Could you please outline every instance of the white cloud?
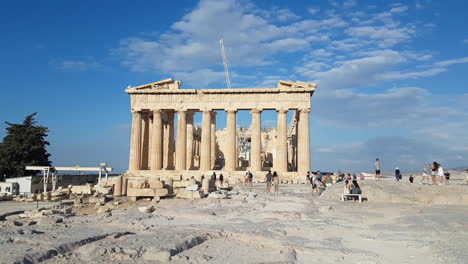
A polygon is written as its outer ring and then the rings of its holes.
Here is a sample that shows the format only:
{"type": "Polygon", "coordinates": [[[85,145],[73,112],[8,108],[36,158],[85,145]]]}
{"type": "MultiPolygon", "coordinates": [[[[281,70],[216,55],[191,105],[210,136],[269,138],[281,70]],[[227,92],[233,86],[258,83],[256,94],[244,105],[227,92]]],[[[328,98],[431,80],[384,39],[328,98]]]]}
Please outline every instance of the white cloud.
{"type": "Polygon", "coordinates": [[[59,70],[66,71],[86,71],[96,69],[102,66],[97,62],[92,59],[82,60],[73,60],[59,59],[55,59],[50,61],[50,64],[55,68],[59,70]]]}
{"type": "Polygon", "coordinates": [[[433,68],[428,70],[423,71],[405,72],[404,73],[400,72],[390,72],[382,73],[379,78],[379,79],[384,80],[395,80],[410,79],[414,79],[422,77],[427,77],[436,75],[443,72],[447,71],[447,69],[438,67],[437,68],[433,68]]]}
{"type": "Polygon", "coordinates": [[[468,44],[468,39],[465,39],[461,41],[463,42],[461,43],[468,44]]]}
{"type": "Polygon", "coordinates": [[[464,57],[462,58],[454,59],[442,61],[436,63],[437,66],[449,66],[455,64],[459,64],[468,63],[468,57],[464,57]]]}
{"type": "Polygon", "coordinates": [[[320,12],[320,8],[308,8],[307,11],[312,15],[314,15],[320,12]]]}

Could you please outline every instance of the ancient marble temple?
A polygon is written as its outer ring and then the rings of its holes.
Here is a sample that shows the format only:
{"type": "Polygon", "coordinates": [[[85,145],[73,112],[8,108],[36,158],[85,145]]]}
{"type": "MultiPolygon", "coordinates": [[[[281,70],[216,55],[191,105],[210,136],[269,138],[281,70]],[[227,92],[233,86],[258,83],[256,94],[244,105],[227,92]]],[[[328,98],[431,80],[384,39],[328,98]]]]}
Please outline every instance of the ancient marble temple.
{"type": "Polygon", "coordinates": [[[126,89],[131,98],[132,124],[130,154],[128,175],[155,176],[171,174],[191,175],[203,173],[208,174],[215,169],[226,175],[244,174],[246,169],[256,173],[270,169],[277,171],[280,175],[291,176],[304,175],[310,168],[309,116],[312,96],[317,86],[315,83],[279,81],[277,88],[203,89],[180,89],[180,81],[168,79],[126,89]],[[261,115],[263,110],[275,110],[277,114],[277,123],[272,168],[264,166],[262,147],[261,115]],[[250,110],[252,117],[249,140],[250,154],[247,168],[239,168],[237,116],[238,110],[250,110]],[[216,145],[216,111],[227,111],[226,130],[224,134],[224,150],[221,157],[216,155],[220,152],[216,145]],[[194,127],[194,112],[202,112],[202,128],[194,127]],[[288,129],[287,118],[288,111],[295,111],[294,127],[288,129]],[[292,128],[296,137],[294,141],[288,141],[292,128]],[[296,151],[288,151],[288,145],[294,144],[296,151]],[[296,163],[292,167],[287,161],[296,163]],[[177,120],[174,119],[177,112],[177,120]],[[222,159],[222,163],[216,162],[222,159]],[[292,158],[287,156],[296,155],[292,158]]]}

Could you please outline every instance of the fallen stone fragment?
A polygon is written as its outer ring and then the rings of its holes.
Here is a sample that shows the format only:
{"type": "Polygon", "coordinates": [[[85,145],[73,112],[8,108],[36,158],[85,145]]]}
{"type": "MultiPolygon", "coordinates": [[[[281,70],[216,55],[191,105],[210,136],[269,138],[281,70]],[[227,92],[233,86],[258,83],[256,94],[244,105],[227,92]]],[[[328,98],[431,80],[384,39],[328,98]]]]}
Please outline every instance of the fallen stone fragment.
{"type": "Polygon", "coordinates": [[[223,199],[227,198],[227,193],[222,191],[217,191],[215,192],[211,192],[208,196],[209,198],[218,199],[223,199]]]}
{"type": "Polygon", "coordinates": [[[155,210],[154,206],[144,206],[142,207],[138,207],[138,209],[140,212],[147,213],[151,213],[155,210]]]}

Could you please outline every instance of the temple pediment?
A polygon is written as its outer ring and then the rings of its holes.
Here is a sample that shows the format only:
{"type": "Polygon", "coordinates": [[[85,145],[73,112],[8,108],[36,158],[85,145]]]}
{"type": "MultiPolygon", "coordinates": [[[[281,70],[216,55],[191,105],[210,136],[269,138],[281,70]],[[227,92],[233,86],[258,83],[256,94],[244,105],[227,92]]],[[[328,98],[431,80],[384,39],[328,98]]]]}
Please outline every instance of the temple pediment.
{"type": "Polygon", "coordinates": [[[167,79],[166,79],[151,83],[135,87],[133,87],[129,86],[128,89],[131,90],[176,90],[180,88],[181,83],[182,82],[178,80],[174,80],[171,78],[167,79]]]}

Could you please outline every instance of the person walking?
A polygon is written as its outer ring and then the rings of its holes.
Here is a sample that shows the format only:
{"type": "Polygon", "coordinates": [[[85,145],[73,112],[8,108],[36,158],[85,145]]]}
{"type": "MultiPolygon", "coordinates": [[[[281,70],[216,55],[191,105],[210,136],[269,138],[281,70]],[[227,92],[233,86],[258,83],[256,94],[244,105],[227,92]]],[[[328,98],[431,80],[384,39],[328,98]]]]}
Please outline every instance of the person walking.
{"type": "Polygon", "coordinates": [[[278,193],[279,185],[279,177],[276,171],[274,171],[272,177],[272,179],[274,187],[274,193],[278,193]]]}
{"type": "Polygon", "coordinates": [[[266,180],[267,186],[266,188],[267,192],[270,192],[271,188],[272,180],[272,175],[270,169],[266,175],[266,180]]]}
{"type": "Polygon", "coordinates": [[[252,190],[253,184],[253,175],[249,170],[248,173],[248,179],[250,192],[252,190]]]}
{"type": "Polygon", "coordinates": [[[375,180],[378,181],[380,177],[380,162],[379,158],[376,158],[376,160],[374,164],[375,170],[375,180]]]}
{"type": "Polygon", "coordinates": [[[422,180],[421,178],[420,184],[423,184],[424,182],[425,179],[428,185],[429,184],[428,173],[428,166],[425,164],[424,164],[422,172],[422,180]]]}

